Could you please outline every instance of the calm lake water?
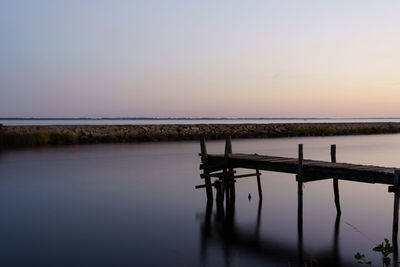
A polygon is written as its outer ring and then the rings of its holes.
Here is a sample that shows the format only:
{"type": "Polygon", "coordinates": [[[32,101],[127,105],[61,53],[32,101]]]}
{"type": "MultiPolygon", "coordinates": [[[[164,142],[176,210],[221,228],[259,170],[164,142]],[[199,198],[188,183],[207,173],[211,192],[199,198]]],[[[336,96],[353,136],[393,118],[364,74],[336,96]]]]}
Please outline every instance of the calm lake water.
{"type": "MultiPolygon", "coordinates": [[[[387,192],[387,186],[340,181],[342,216],[337,219],[333,197],[332,180],[327,180],[304,184],[304,214],[302,242],[299,238],[297,224],[297,185],[294,175],[262,171],[263,204],[259,205],[255,178],[239,179],[236,185],[236,204],[234,208],[233,224],[227,225],[213,203],[211,213],[207,211],[205,189],[194,190],[194,185],[201,184],[198,154],[199,142],[160,143],[88,145],[0,152],[0,266],[235,266],[296,266],[299,260],[308,264],[318,262],[320,266],[335,265],[349,266],[356,263],[352,256],[358,251],[363,253],[377,264],[380,256],[371,249],[385,237],[392,238],[393,194],[387,192]],[[248,193],[253,196],[249,202],[248,193]]],[[[388,166],[400,166],[400,134],[390,135],[233,140],[233,151],[297,157],[297,144],[304,143],[304,158],[330,160],[329,144],[337,144],[337,161],[388,166]]],[[[207,141],[209,153],[221,153],[225,147],[222,141],[207,141]]]]}

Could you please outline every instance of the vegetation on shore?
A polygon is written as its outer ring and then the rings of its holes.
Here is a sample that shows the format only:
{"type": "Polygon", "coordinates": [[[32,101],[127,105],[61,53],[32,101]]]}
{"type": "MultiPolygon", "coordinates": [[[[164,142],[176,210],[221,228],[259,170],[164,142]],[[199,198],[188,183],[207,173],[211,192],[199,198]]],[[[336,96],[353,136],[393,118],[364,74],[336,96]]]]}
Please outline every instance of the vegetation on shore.
{"type": "Polygon", "coordinates": [[[74,144],[78,143],[77,137],[70,133],[58,133],[46,132],[40,131],[42,132],[26,133],[20,133],[10,132],[12,133],[5,132],[7,133],[1,132],[0,135],[0,149],[31,147],[34,147],[50,145],[59,145],[74,144]]]}
{"type": "Polygon", "coordinates": [[[320,136],[351,135],[395,133],[400,133],[400,123],[292,123],[290,124],[210,124],[188,125],[121,125],[73,126],[2,126],[0,123],[0,149],[54,145],[80,144],[95,143],[110,143],[163,141],[197,140],[203,135],[208,139],[221,139],[230,134],[234,138],[262,138],[285,137],[320,136]]]}

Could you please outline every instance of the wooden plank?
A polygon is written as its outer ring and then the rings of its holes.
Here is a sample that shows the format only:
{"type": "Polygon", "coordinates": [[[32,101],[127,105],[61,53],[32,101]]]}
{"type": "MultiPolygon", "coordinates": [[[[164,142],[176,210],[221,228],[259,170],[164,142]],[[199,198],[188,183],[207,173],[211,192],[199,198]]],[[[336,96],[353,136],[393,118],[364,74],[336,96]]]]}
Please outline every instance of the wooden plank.
{"type": "Polygon", "coordinates": [[[218,165],[219,164],[212,165],[204,164],[200,164],[200,170],[202,170],[206,171],[210,173],[222,170],[223,168],[222,164],[218,165]]]}
{"type": "Polygon", "coordinates": [[[392,185],[394,186],[389,186],[388,188],[388,192],[395,193],[395,192],[399,192],[400,194],[400,186],[398,186],[392,185]]]}
{"type": "MultiPolygon", "coordinates": [[[[200,174],[201,178],[205,178],[207,176],[213,177],[217,177],[218,178],[223,176],[224,174],[223,172],[220,172],[216,173],[211,173],[207,175],[205,174],[200,174]]],[[[234,169],[233,171],[229,171],[228,174],[229,175],[231,175],[237,172],[234,169]]]]}
{"type": "Polygon", "coordinates": [[[269,160],[269,162],[274,162],[278,163],[282,162],[283,164],[283,162],[288,163],[292,163],[290,162],[295,163],[297,163],[297,160],[295,159],[277,159],[275,160],[269,160]]]}
{"type": "Polygon", "coordinates": [[[237,175],[232,177],[233,179],[242,178],[256,176],[260,175],[262,174],[255,173],[251,173],[249,174],[237,175]]]}
{"type": "MultiPolygon", "coordinates": [[[[303,165],[304,176],[308,176],[324,178],[336,178],[340,180],[345,180],[372,183],[376,183],[392,185],[393,183],[393,177],[395,168],[391,167],[379,167],[371,169],[369,166],[343,163],[333,163],[320,161],[304,160],[303,165]],[[359,167],[359,169],[355,169],[354,167],[359,167]]],[[[241,168],[256,169],[270,171],[298,174],[298,163],[293,163],[291,158],[287,158],[288,161],[278,162],[268,161],[268,156],[264,157],[257,155],[255,160],[254,155],[244,154],[235,154],[237,153],[229,155],[229,166],[233,168],[241,168]]],[[[207,160],[214,164],[220,164],[223,160],[223,155],[208,155],[207,160]]]]}

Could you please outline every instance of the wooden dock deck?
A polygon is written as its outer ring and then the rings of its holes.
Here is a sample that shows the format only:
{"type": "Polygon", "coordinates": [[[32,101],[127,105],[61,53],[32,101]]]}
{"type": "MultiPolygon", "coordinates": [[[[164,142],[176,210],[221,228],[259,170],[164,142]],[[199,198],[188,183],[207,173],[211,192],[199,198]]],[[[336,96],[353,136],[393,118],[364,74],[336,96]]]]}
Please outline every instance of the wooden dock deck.
{"type": "MultiPolygon", "coordinates": [[[[390,185],[394,185],[394,175],[395,171],[400,169],[367,165],[363,165],[344,163],[339,163],[304,159],[302,163],[303,167],[303,182],[314,181],[324,179],[336,178],[340,180],[344,180],[369,183],[376,183],[390,185]]],[[[233,153],[228,155],[228,168],[235,168],[254,169],[295,174],[298,174],[299,163],[298,158],[277,157],[264,155],[252,154],[233,153]]],[[[225,155],[214,155],[210,154],[206,156],[207,165],[203,165],[206,170],[208,164],[211,166],[223,166],[225,159],[225,155]]]]}
{"type": "Polygon", "coordinates": [[[225,198],[227,207],[235,200],[235,183],[237,179],[249,177],[256,177],[258,186],[259,200],[262,201],[261,175],[260,171],[269,171],[295,174],[298,191],[298,227],[302,229],[303,203],[303,183],[327,179],[332,179],[333,183],[334,200],[338,216],[341,214],[341,210],[339,194],[339,180],[344,180],[364,183],[381,184],[389,185],[388,192],[394,193],[393,226],[393,234],[392,239],[397,255],[397,244],[399,211],[400,189],[399,181],[400,173],[400,168],[375,166],[336,162],[336,145],[331,145],[331,162],[307,159],[304,159],[303,152],[303,145],[299,143],[298,150],[298,158],[279,157],[266,155],[236,153],[232,153],[231,137],[227,136],[225,144],[225,150],[224,154],[207,154],[205,139],[201,138],[201,160],[200,169],[204,172],[199,176],[204,180],[204,184],[198,185],[195,188],[205,188],[208,202],[213,200],[213,186],[216,192],[217,205],[221,206],[225,198]],[[235,169],[239,168],[255,170],[253,173],[237,175],[235,169]]]}

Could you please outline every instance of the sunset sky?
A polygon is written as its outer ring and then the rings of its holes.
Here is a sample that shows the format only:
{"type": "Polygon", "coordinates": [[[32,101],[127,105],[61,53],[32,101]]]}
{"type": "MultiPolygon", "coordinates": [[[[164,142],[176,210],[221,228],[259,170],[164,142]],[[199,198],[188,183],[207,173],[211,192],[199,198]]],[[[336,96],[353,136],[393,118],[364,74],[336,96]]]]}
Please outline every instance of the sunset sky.
{"type": "Polygon", "coordinates": [[[0,117],[139,117],[369,117],[400,117],[400,1],[304,1],[242,1],[176,1],[68,0],[62,1],[2,0],[0,4],[0,117]]]}

